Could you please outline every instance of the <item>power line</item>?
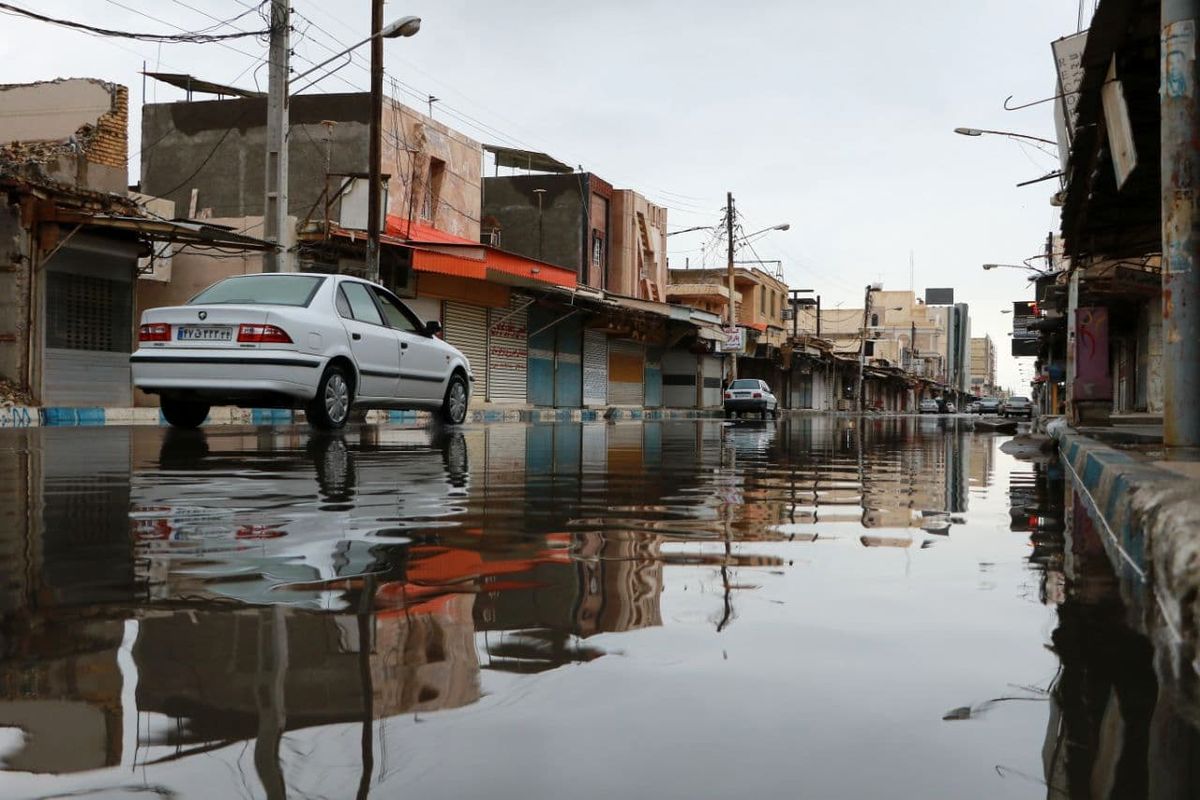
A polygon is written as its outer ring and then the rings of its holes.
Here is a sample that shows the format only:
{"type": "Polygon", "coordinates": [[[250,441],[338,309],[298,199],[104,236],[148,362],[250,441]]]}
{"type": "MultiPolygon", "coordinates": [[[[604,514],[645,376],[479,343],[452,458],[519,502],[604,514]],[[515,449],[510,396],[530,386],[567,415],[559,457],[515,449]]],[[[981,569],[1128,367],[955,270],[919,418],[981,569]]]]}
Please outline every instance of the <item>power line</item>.
{"type": "MultiPolygon", "coordinates": [[[[6,3],[0,1],[0,11],[17,16],[21,16],[59,26],[86,32],[97,36],[132,39],[142,41],[164,43],[191,43],[195,44],[216,43],[228,40],[262,35],[270,31],[242,31],[225,34],[216,34],[197,32],[185,32],[178,34],[166,34],[142,33],[103,28],[65,19],[51,17],[6,3]]],[[[133,9],[127,9],[139,13],[133,9]]]]}

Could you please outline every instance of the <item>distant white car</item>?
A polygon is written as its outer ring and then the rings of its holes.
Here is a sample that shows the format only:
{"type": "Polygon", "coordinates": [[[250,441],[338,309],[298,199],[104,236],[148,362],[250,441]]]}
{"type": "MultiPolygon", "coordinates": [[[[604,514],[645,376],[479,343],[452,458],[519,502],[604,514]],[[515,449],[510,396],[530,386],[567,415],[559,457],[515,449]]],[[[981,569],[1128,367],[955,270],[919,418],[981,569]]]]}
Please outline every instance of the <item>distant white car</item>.
{"type": "Polygon", "coordinates": [[[438,338],[440,324],[420,320],[401,300],[381,286],[347,276],[304,273],[233,276],[212,285],[181,306],[149,309],[141,317],[138,350],[130,356],[134,386],[159,396],[164,418],[175,427],[195,428],[204,421],[212,405],[223,404],[251,407],[303,407],[311,425],[333,430],[344,426],[353,407],[432,410],[447,424],[462,424],[468,407],[472,374],[469,362],[459,350],[438,338]]]}
{"type": "Polygon", "coordinates": [[[725,391],[723,397],[723,406],[726,417],[729,418],[750,413],[758,413],[763,420],[769,416],[778,417],[778,400],[766,382],[758,379],[737,379],[732,382],[725,391]]]}

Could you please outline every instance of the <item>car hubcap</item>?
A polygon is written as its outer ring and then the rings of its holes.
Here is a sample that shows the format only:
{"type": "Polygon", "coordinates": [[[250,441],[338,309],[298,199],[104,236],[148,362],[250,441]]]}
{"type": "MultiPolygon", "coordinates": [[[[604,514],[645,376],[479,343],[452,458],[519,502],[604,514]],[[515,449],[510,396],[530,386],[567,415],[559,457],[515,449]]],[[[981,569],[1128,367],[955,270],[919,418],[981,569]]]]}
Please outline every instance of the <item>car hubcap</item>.
{"type": "Polygon", "coordinates": [[[325,397],[325,404],[328,416],[332,422],[341,422],[347,414],[349,403],[349,392],[347,384],[340,374],[333,374],[326,384],[325,397]]]}
{"type": "Polygon", "coordinates": [[[460,422],[465,418],[466,406],[467,404],[466,391],[461,382],[455,381],[450,388],[449,407],[451,421],[460,422]]]}

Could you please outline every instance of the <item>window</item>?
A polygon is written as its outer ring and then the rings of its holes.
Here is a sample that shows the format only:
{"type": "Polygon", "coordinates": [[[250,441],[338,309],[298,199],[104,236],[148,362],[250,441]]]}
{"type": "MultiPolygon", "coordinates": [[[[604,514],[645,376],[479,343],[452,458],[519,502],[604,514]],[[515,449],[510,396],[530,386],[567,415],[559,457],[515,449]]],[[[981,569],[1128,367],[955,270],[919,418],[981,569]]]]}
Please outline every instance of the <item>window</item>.
{"type": "Polygon", "coordinates": [[[760,381],[756,379],[739,379],[732,382],[729,389],[738,390],[745,390],[760,391],[762,385],[760,381]]]}
{"type": "Polygon", "coordinates": [[[346,281],[341,284],[341,288],[347,301],[354,319],[372,324],[383,325],[384,321],[370,294],[368,287],[364,284],[352,281],[346,281]]]}
{"type": "Polygon", "coordinates": [[[878,314],[872,313],[870,323],[872,327],[877,327],[879,324],[879,318],[878,314]]]}
{"type": "Polygon", "coordinates": [[[259,304],[307,307],[323,281],[324,277],[304,275],[274,275],[259,274],[228,278],[204,290],[189,300],[187,304],[259,304]]]}
{"type": "Polygon", "coordinates": [[[599,230],[593,230],[592,247],[592,265],[595,267],[602,267],[604,259],[604,238],[599,230]]]}
{"type": "Polygon", "coordinates": [[[445,162],[431,157],[428,176],[424,188],[422,207],[422,218],[433,222],[440,202],[440,196],[445,173],[445,162]]]}
{"type": "Polygon", "coordinates": [[[760,314],[765,315],[766,313],[766,289],[760,286],[758,292],[759,290],[760,308],[760,314]]]}
{"type": "Polygon", "coordinates": [[[388,325],[395,329],[411,333],[424,333],[418,326],[414,318],[395,300],[387,293],[377,289],[371,290],[378,301],[388,325]]]}

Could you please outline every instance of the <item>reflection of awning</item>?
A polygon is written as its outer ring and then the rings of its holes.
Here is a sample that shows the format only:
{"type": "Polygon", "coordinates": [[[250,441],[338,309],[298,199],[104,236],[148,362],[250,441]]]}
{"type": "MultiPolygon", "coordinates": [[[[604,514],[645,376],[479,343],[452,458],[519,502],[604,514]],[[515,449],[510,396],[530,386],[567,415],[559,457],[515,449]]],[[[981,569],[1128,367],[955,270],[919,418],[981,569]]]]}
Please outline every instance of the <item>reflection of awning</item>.
{"type": "Polygon", "coordinates": [[[175,244],[227,248],[232,249],[266,251],[276,247],[273,243],[242,234],[225,227],[184,220],[166,220],[153,218],[96,214],[62,210],[55,213],[55,221],[66,224],[77,224],[87,227],[129,231],[151,240],[175,244]]]}
{"type": "Polygon", "coordinates": [[[573,168],[545,153],[489,144],[485,144],[482,149],[493,154],[497,165],[507,167],[542,172],[564,174],[574,172],[573,168]]]}

